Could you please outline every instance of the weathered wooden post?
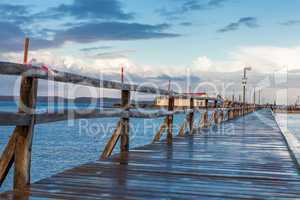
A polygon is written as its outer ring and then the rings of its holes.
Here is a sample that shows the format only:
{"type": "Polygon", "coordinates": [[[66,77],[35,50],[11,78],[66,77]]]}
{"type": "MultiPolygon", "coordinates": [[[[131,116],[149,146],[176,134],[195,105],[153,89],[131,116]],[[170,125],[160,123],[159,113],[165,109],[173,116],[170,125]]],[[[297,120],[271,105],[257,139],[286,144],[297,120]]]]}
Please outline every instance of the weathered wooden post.
{"type": "Polygon", "coordinates": [[[235,104],[233,104],[233,109],[234,109],[233,113],[234,111],[233,117],[236,118],[238,117],[238,112],[237,108],[235,104]]]}
{"type": "Polygon", "coordinates": [[[218,113],[216,109],[213,113],[213,114],[212,118],[215,125],[216,125],[220,124],[218,122],[218,113]]]}
{"type": "MultiPolygon", "coordinates": [[[[37,89],[38,83],[36,78],[22,76],[21,84],[20,88],[19,111],[21,113],[26,113],[32,115],[32,117],[29,125],[23,126],[17,126],[15,130],[17,132],[15,149],[14,156],[15,163],[14,174],[14,190],[23,190],[26,186],[30,184],[30,173],[31,161],[32,141],[33,137],[35,120],[34,113],[36,105],[37,93],[37,89]]],[[[24,64],[27,64],[29,43],[29,39],[27,37],[25,43],[24,60],[24,64]]]]}
{"type": "Polygon", "coordinates": [[[219,118],[219,124],[221,124],[224,120],[224,112],[223,109],[220,113],[219,118]]]}
{"type": "MultiPolygon", "coordinates": [[[[129,148],[129,136],[130,122],[129,117],[123,117],[121,120],[121,127],[122,125],[121,132],[121,137],[120,148],[121,152],[128,152],[129,148]]],[[[129,111],[130,107],[130,91],[129,89],[125,89],[123,88],[121,92],[121,108],[125,110],[125,111],[129,111]]]]}
{"type": "Polygon", "coordinates": [[[200,128],[205,128],[209,127],[208,116],[208,99],[205,99],[205,111],[202,115],[200,123],[200,128]]]}
{"type": "Polygon", "coordinates": [[[189,115],[189,120],[190,134],[193,134],[194,117],[194,99],[192,96],[190,99],[190,108],[192,111],[189,115]]]}
{"type": "Polygon", "coordinates": [[[232,110],[232,119],[236,118],[235,117],[235,107],[233,105],[232,110]]]}
{"type": "Polygon", "coordinates": [[[227,113],[227,119],[230,120],[231,120],[231,109],[229,109],[227,113]]]}
{"type": "Polygon", "coordinates": [[[234,119],[234,109],[230,108],[228,111],[228,119],[230,120],[234,119]]]}
{"type": "Polygon", "coordinates": [[[220,122],[218,123],[222,123],[224,120],[224,115],[225,105],[224,101],[222,102],[221,100],[221,104],[219,106],[220,110],[219,115],[219,120],[220,122]]]}
{"type": "Polygon", "coordinates": [[[208,105],[209,107],[209,103],[208,99],[205,99],[205,109],[208,114],[208,108],[209,110],[208,105]]]}
{"type": "Polygon", "coordinates": [[[214,103],[214,112],[213,119],[215,124],[218,124],[218,109],[217,111],[218,107],[218,100],[215,100],[214,103]]]}
{"type": "MultiPolygon", "coordinates": [[[[167,128],[168,126],[167,135],[167,143],[169,144],[173,143],[172,142],[173,137],[172,139],[173,127],[173,114],[171,115],[169,115],[167,119],[167,128]]],[[[174,111],[174,107],[175,99],[173,95],[171,95],[169,96],[168,105],[168,111],[174,111]]]]}
{"type": "Polygon", "coordinates": [[[209,101],[207,98],[205,104],[206,105],[206,109],[205,116],[204,115],[205,121],[204,119],[205,123],[205,127],[209,128],[208,127],[210,126],[209,121],[209,112],[208,114],[209,108],[209,101]]]}

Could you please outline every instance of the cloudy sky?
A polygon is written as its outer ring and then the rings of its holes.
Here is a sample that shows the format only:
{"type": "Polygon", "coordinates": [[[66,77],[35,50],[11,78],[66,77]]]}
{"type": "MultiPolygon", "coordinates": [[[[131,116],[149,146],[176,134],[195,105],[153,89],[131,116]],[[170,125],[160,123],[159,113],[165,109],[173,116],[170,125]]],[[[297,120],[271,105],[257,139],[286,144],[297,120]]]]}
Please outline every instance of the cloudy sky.
{"type": "MultiPolygon", "coordinates": [[[[126,71],[136,80],[166,81],[170,78],[183,84],[187,71],[193,82],[210,82],[226,84],[236,83],[230,91],[240,90],[240,77],[242,68],[246,66],[252,66],[253,70],[249,75],[249,84],[253,87],[277,88],[282,91],[288,87],[295,87],[297,78],[292,81],[283,83],[274,79],[274,74],[288,71],[295,76],[300,68],[300,17],[299,12],[300,0],[151,0],[53,0],[49,1],[33,0],[1,0],[0,7],[0,59],[10,61],[21,62],[24,37],[31,37],[30,58],[45,63],[54,68],[95,75],[99,73],[104,73],[112,79],[122,65],[126,67],[126,71]]],[[[274,94],[265,97],[271,100],[274,94]]]]}

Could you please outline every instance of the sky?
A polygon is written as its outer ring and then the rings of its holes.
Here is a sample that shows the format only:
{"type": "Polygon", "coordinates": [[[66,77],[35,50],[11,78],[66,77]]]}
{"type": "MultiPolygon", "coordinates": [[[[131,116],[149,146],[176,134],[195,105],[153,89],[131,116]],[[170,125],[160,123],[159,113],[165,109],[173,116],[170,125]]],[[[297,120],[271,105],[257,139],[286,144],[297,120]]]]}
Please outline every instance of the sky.
{"type": "MultiPolygon", "coordinates": [[[[269,81],[266,88],[276,88],[282,90],[296,85],[295,81],[274,83],[274,73],[288,72],[294,74],[300,69],[300,19],[299,12],[300,0],[151,0],[66,0],[62,1],[54,0],[50,1],[32,0],[0,0],[0,59],[15,62],[21,62],[24,37],[29,37],[31,41],[30,48],[30,58],[45,63],[54,68],[90,75],[104,73],[112,77],[119,72],[120,66],[125,66],[126,72],[136,79],[143,77],[148,80],[163,81],[167,79],[180,80],[185,77],[187,72],[198,82],[210,82],[226,84],[239,81],[242,69],[246,66],[251,66],[252,70],[249,74],[249,83],[254,87],[261,87],[258,83],[269,81]]],[[[230,90],[240,90],[240,83],[230,90]]],[[[274,94],[265,98],[272,99],[274,94]]]]}

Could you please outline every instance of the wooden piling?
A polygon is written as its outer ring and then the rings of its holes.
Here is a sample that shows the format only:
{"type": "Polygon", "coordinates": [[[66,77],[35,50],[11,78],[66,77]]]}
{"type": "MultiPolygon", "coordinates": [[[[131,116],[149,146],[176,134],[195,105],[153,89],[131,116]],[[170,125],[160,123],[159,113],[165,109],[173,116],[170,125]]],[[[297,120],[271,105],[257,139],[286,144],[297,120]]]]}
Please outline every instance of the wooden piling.
{"type": "MultiPolygon", "coordinates": [[[[123,117],[121,120],[121,127],[122,125],[121,132],[121,137],[120,148],[121,152],[128,152],[129,148],[129,131],[130,127],[129,122],[129,117],[123,117]]],[[[121,99],[121,106],[123,110],[129,111],[130,107],[130,91],[128,90],[122,90],[121,99]]]]}
{"type": "Polygon", "coordinates": [[[220,112],[218,116],[218,124],[221,124],[224,120],[224,111],[223,110],[221,111],[220,112]]]}
{"type": "MultiPolygon", "coordinates": [[[[24,126],[16,127],[15,131],[17,132],[16,142],[15,149],[14,158],[15,162],[14,177],[14,190],[23,190],[26,186],[30,184],[30,175],[31,159],[32,141],[33,137],[35,120],[34,115],[34,111],[36,106],[37,92],[37,79],[29,77],[23,76],[21,81],[19,109],[19,113],[24,113],[31,114],[32,116],[30,125],[24,126]]],[[[24,63],[27,63],[28,56],[29,40],[27,37],[25,41],[24,59],[24,63]]]]}
{"type": "MultiPolygon", "coordinates": [[[[167,133],[167,143],[170,144],[172,143],[172,139],[173,125],[173,114],[168,116],[167,125],[168,128],[167,133]]],[[[171,111],[175,110],[174,109],[174,96],[169,96],[168,106],[168,110],[171,111]]]]}
{"type": "MultiPolygon", "coordinates": [[[[14,182],[14,189],[21,190],[27,185],[30,184],[30,174],[31,158],[32,142],[34,130],[34,117],[32,117],[30,125],[26,126],[18,127],[15,129],[18,134],[16,139],[15,152],[15,161],[14,182]]],[[[31,109],[35,108],[37,92],[37,80],[32,78],[27,78],[23,77],[21,84],[21,92],[20,101],[22,101],[24,105],[31,109]]]]}
{"type": "Polygon", "coordinates": [[[214,110],[213,120],[216,126],[217,125],[219,124],[218,117],[218,109],[217,111],[218,107],[218,102],[219,101],[215,100],[214,104],[215,112],[214,110]]]}
{"type": "Polygon", "coordinates": [[[208,99],[205,100],[205,106],[207,112],[208,110],[208,99]]]}
{"type": "Polygon", "coordinates": [[[228,120],[232,120],[234,118],[233,115],[233,110],[231,109],[229,109],[227,115],[228,113],[228,120]]]}
{"type": "Polygon", "coordinates": [[[213,114],[213,121],[215,125],[218,125],[218,113],[216,109],[213,114]]]}
{"type": "Polygon", "coordinates": [[[190,100],[190,109],[191,109],[193,110],[189,115],[189,122],[190,134],[193,134],[194,117],[194,102],[194,98],[191,97],[190,100]]]}

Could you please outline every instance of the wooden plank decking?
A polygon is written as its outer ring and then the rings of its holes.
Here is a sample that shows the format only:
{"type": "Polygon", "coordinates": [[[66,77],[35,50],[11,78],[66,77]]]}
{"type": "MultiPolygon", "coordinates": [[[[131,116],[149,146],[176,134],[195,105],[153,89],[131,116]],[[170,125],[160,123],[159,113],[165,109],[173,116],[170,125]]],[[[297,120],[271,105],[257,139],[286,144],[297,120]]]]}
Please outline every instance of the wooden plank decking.
{"type": "Polygon", "coordinates": [[[66,171],[35,183],[28,189],[28,196],[23,194],[17,195],[10,192],[2,195],[0,199],[24,199],[112,199],[282,199],[290,198],[295,199],[300,198],[300,174],[289,152],[286,144],[278,127],[269,110],[263,110],[241,118],[224,123],[221,128],[203,132],[192,136],[179,137],[173,138],[173,144],[169,145],[164,141],[135,149],[126,154],[113,156],[110,160],[92,162],[66,171]]]}

